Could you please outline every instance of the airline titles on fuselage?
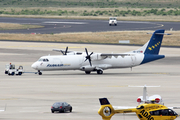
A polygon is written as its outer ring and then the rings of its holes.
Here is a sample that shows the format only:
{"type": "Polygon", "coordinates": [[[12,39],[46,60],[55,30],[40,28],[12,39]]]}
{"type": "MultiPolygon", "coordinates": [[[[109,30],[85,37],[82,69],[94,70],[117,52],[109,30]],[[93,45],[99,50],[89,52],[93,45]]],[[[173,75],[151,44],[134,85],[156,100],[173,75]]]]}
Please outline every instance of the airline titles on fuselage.
{"type": "Polygon", "coordinates": [[[49,64],[45,67],[59,67],[66,66],[70,66],[72,64],[49,64]]]}

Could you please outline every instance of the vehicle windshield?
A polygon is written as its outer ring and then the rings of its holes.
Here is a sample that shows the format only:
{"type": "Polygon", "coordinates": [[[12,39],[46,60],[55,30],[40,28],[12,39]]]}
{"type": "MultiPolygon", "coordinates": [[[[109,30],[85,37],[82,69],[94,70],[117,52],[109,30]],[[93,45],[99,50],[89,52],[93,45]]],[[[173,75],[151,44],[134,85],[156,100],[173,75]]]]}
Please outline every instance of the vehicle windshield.
{"type": "Polygon", "coordinates": [[[15,65],[10,65],[10,69],[15,69],[15,65]]]}
{"type": "Polygon", "coordinates": [[[110,20],[116,20],[116,18],[110,18],[110,20]]]}
{"type": "Polygon", "coordinates": [[[59,102],[56,103],[54,103],[53,106],[61,106],[63,104],[59,102]]]}

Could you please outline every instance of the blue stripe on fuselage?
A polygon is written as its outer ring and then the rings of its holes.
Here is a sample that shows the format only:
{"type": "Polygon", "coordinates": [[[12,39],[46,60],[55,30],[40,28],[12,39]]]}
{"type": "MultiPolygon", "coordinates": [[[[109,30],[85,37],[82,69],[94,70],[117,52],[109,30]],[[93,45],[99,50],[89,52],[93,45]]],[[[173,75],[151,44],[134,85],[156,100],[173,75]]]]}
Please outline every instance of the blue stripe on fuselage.
{"type": "Polygon", "coordinates": [[[150,54],[144,54],[144,58],[142,62],[140,63],[142,64],[150,62],[156,60],[161,59],[165,57],[164,55],[160,55],[150,54]]]}

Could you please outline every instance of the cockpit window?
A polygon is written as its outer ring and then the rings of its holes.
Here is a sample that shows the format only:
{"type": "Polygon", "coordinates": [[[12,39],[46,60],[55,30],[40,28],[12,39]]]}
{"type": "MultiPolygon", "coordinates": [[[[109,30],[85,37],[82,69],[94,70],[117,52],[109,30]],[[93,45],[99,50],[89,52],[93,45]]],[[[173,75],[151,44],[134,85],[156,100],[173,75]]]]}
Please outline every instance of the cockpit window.
{"type": "Polygon", "coordinates": [[[48,62],[49,60],[48,59],[44,59],[40,58],[38,61],[48,62]]]}

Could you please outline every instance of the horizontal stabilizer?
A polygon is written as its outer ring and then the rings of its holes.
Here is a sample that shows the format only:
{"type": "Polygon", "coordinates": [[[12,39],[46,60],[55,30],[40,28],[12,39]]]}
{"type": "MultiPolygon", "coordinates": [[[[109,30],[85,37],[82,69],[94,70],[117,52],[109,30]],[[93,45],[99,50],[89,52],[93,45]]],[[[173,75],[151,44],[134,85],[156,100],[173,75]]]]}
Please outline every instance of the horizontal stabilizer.
{"type": "MultiPolygon", "coordinates": [[[[171,35],[173,34],[167,33],[154,33],[157,35],[171,35]]],[[[152,33],[146,33],[149,34],[154,34],[152,33]]]]}

